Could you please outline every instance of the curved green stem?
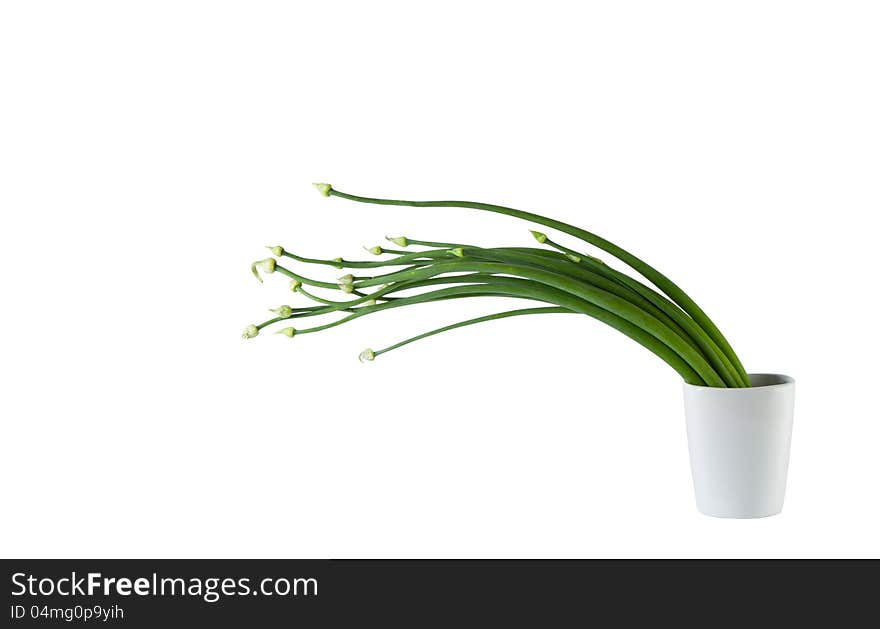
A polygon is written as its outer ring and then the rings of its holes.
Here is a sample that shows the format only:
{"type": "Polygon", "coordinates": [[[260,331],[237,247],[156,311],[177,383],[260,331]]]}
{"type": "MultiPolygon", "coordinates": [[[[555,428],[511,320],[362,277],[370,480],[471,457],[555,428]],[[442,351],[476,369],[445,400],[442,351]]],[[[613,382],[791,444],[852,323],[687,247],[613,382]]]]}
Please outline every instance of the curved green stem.
{"type": "Polygon", "coordinates": [[[390,281],[425,279],[447,272],[475,272],[510,275],[533,280],[574,295],[614,314],[641,328],[675,351],[680,356],[704,379],[709,386],[724,387],[725,383],[701,353],[685,341],[673,330],[652,315],[618,296],[596,287],[556,273],[537,268],[514,264],[472,261],[466,259],[448,263],[438,263],[424,268],[402,271],[384,276],[381,280],[374,278],[355,283],[359,288],[390,281]]]}
{"type": "Polygon", "coordinates": [[[426,241],[407,238],[408,244],[429,247],[443,248],[450,249],[467,246],[462,244],[456,243],[449,243],[430,241],[426,241]]]}
{"type": "Polygon", "coordinates": [[[441,201],[415,201],[362,197],[341,192],[330,187],[329,195],[363,203],[417,207],[457,207],[475,209],[498,213],[544,225],[576,237],[605,251],[622,261],[648,279],[693,318],[696,323],[706,332],[724,353],[744,382],[748,382],[748,377],[733,349],[720,331],[706,314],[685,292],[667,277],[631,253],[611,242],[584,229],[547,217],[533,213],[498,205],[466,201],[447,200],[441,201]]]}
{"type": "Polygon", "coordinates": [[[635,292],[674,322],[692,339],[730,387],[744,387],[748,386],[728,357],[702,328],[680,308],[663,295],[622,272],[616,270],[597,259],[568,248],[547,238],[544,243],[565,253],[581,258],[579,264],[590,269],[608,279],[635,292]]]}
{"type": "Polygon", "coordinates": [[[371,352],[374,357],[384,354],[414,342],[445,332],[471,325],[510,317],[535,314],[565,313],[574,314],[578,314],[571,310],[560,307],[542,307],[538,308],[530,308],[507,311],[470,319],[429,331],[404,340],[382,349],[371,352]]]}
{"type": "Polygon", "coordinates": [[[276,264],[275,268],[275,272],[278,272],[292,279],[298,280],[300,283],[320,288],[325,288],[334,290],[338,290],[340,286],[336,283],[333,283],[315,280],[298,274],[280,265],[276,264]]]}
{"type": "Polygon", "coordinates": [[[696,348],[697,346],[688,334],[673,320],[649,301],[633,290],[592,271],[585,267],[566,258],[556,259],[550,259],[529,253],[497,249],[464,248],[465,254],[492,261],[521,263],[538,268],[543,268],[587,282],[592,285],[612,293],[623,299],[627,300],[651,314],[671,328],[686,342],[696,348]]]}
{"type": "MultiPolygon", "coordinates": [[[[300,334],[322,331],[346,323],[362,316],[394,308],[446,298],[492,294],[500,296],[534,299],[556,304],[561,307],[590,316],[616,329],[640,344],[660,358],[679,373],[686,382],[697,385],[709,385],[698,372],[674,350],[650,333],[617,315],[576,296],[543,284],[510,278],[507,286],[462,286],[435,291],[421,295],[397,300],[362,309],[341,319],[324,325],[296,331],[300,334]],[[522,287],[518,290],[511,285],[518,283],[522,287]]],[[[724,386],[722,382],[711,386],[724,386]]]]}
{"type": "Polygon", "coordinates": [[[426,263],[432,259],[445,255],[448,249],[414,252],[404,252],[398,257],[382,260],[354,261],[341,259],[333,260],[304,257],[284,250],[282,256],[307,264],[331,266],[338,269],[349,268],[380,268],[386,266],[407,265],[419,263],[426,263]]]}

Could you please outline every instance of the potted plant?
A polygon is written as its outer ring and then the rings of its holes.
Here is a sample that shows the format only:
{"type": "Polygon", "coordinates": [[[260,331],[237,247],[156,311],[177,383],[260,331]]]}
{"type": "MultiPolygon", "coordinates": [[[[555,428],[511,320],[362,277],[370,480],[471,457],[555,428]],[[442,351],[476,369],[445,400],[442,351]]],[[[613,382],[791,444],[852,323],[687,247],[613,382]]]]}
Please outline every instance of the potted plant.
{"type": "Polygon", "coordinates": [[[538,314],[578,314],[590,316],[618,330],[659,357],[682,377],[690,458],[698,509],[709,516],[742,518],[765,517],[782,511],[789,455],[795,381],[780,374],[747,374],[729,343],[702,309],[670,279],[625,249],[586,230],[541,215],[502,206],[468,201],[410,201],[363,197],[340,192],[328,184],[314,184],[322,195],[364,203],[418,207],[461,207],[493,212],[524,220],[568,234],[618,259],[650,282],[653,287],[604,263],[601,259],[559,244],[540,231],[530,232],[541,247],[480,247],[465,243],[432,242],[401,237],[387,238],[397,248],[375,247],[368,250],[377,260],[318,259],[301,256],[280,246],[268,247],[274,256],[253,263],[252,272],[262,282],[261,274],[279,273],[290,279],[290,288],[315,303],[307,306],[282,305],[272,310],[277,316],[246,328],[243,337],[254,338],[265,327],[278,324],[280,334],[290,337],[326,330],[363,316],[418,303],[484,296],[525,298],[539,303],[534,307],[505,311],[447,325],[377,350],[365,349],[359,356],[364,362],[418,340],[450,330],[502,318],[538,314]],[[334,282],[312,279],[280,264],[286,260],[348,271],[334,282]],[[295,328],[288,323],[323,315],[336,318],[320,325],[295,328]],[[349,297],[343,299],[323,297],[316,289],[338,290],[349,297]]]}

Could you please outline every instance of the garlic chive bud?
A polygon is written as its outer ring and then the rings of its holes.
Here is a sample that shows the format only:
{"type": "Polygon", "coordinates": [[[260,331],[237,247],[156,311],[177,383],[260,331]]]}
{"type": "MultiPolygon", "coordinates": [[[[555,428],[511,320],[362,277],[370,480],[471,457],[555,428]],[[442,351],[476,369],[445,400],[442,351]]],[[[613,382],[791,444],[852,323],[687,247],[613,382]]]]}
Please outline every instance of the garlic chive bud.
{"type": "Polygon", "coordinates": [[[395,237],[386,237],[386,241],[387,240],[401,247],[406,248],[408,244],[407,238],[403,236],[395,237]]]}
{"type": "Polygon", "coordinates": [[[336,268],[342,269],[343,267],[343,262],[344,262],[342,257],[338,257],[333,259],[333,260],[336,264],[335,263],[336,268]]]}
{"type": "Polygon", "coordinates": [[[281,334],[286,336],[290,338],[293,338],[295,334],[296,330],[292,327],[287,327],[277,331],[276,334],[281,334]]]}
{"type": "Polygon", "coordinates": [[[457,257],[462,258],[464,257],[464,253],[462,248],[461,247],[457,247],[449,250],[449,253],[457,257]]]}
{"type": "Polygon", "coordinates": [[[323,196],[328,197],[330,196],[330,192],[332,188],[330,184],[324,183],[314,183],[315,188],[320,192],[323,196]]]}
{"type": "Polygon", "coordinates": [[[251,324],[245,328],[242,334],[242,339],[248,339],[256,337],[259,333],[259,330],[256,325],[251,324]]]}
{"type": "Polygon", "coordinates": [[[352,274],[347,274],[338,278],[338,282],[342,284],[352,284],[354,280],[354,278],[352,274]]]}
{"type": "Polygon", "coordinates": [[[368,299],[362,303],[362,306],[372,306],[376,305],[377,301],[373,298],[369,298],[371,299],[368,299]]]}
{"type": "Polygon", "coordinates": [[[254,262],[251,266],[251,270],[255,277],[261,282],[263,281],[259,273],[258,269],[267,274],[275,272],[276,262],[273,258],[268,258],[266,259],[254,262]]]}
{"type": "Polygon", "coordinates": [[[577,263],[581,263],[581,259],[579,256],[572,254],[566,254],[566,257],[573,262],[577,263]]]}
{"type": "Polygon", "coordinates": [[[274,256],[279,257],[281,257],[285,252],[284,248],[280,246],[267,246],[266,248],[270,250],[274,256]]]}
{"type": "Polygon", "coordinates": [[[374,255],[380,255],[384,252],[381,246],[375,246],[370,248],[364,247],[365,250],[374,255]]]}
{"type": "Polygon", "coordinates": [[[339,285],[338,283],[338,288],[343,292],[349,294],[353,292],[354,288],[352,284],[340,283],[339,285]]]}
{"type": "Polygon", "coordinates": [[[605,265],[604,261],[596,257],[589,255],[585,256],[590,260],[595,263],[601,264],[605,265]]]}
{"type": "Polygon", "coordinates": [[[291,291],[294,292],[298,291],[302,284],[300,280],[294,279],[292,281],[291,279],[289,286],[291,291]]]}
{"type": "Polygon", "coordinates": [[[375,354],[373,350],[368,348],[361,352],[358,357],[360,362],[373,361],[375,357],[375,354]]]}
{"type": "Polygon", "coordinates": [[[288,305],[282,305],[269,311],[276,313],[279,317],[284,318],[290,318],[293,313],[292,308],[288,305]]]}
{"type": "Polygon", "coordinates": [[[546,234],[536,231],[530,229],[530,232],[537,242],[543,244],[546,242],[547,238],[546,234]]]}

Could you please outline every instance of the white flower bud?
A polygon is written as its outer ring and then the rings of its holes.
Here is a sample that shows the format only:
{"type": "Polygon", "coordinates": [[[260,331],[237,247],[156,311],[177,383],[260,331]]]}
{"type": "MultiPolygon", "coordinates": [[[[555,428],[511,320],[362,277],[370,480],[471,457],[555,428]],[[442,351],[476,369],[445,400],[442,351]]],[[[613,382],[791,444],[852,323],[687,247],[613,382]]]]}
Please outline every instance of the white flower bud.
{"type": "Polygon", "coordinates": [[[273,309],[269,311],[276,313],[279,317],[284,318],[289,318],[293,313],[292,308],[288,305],[283,305],[273,309]]]}
{"type": "Polygon", "coordinates": [[[546,234],[537,231],[531,230],[530,231],[530,232],[538,243],[544,244],[546,242],[547,238],[546,234]]]}
{"type": "Polygon", "coordinates": [[[259,330],[256,325],[252,324],[245,328],[242,334],[242,338],[247,339],[254,338],[259,334],[259,330]]]}
{"type": "Polygon", "coordinates": [[[330,196],[330,192],[332,188],[330,184],[324,183],[314,183],[315,188],[320,192],[323,196],[328,197],[330,196]]]}
{"type": "Polygon", "coordinates": [[[294,328],[292,327],[287,327],[277,331],[276,334],[279,334],[284,335],[290,338],[293,338],[296,332],[294,328]]]}
{"type": "Polygon", "coordinates": [[[352,284],[354,280],[354,276],[351,274],[347,274],[338,278],[337,278],[339,283],[344,284],[352,284]]]}
{"type": "Polygon", "coordinates": [[[386,237],[386,241],[387,240],[401,247],[406,248],[408,244],[407,238],[403,236],[395,237],[386,237]]]}
{"type": "Polygon", "coordinates": [[[283,255],[285,251],[283,247],[279,246],[267,246],[266,248],[270,250],[274,256],[279,257],[283,255]]]}
{"type": "Polygon", "coordinates": [[[338,268],[342,269],[343,267],[343,262],[344,262],[342,257],[338,257],[333,259],[333,262],[337,263],[335,264],[336,268],[338,268]]]}
{"type": "Polygon", "coordinates": [[[372,306],[376,305],[377,301],[373,298],[372,298],[365,300],[362,304],[362,306],[372,306]]]}
{"type": "Polygon", "coordinates": [[[254,262],[251,266],[251,270],[255,277],[261,282],[263,281],[259,273],[258,269],[262,270],[264,273],[269,274],[274,273],[276,266],[276,262],[274,258],[269,258],[254,262]]]}
{"type": "Polygon", "coordinates": [[[354,288],[352,284],[348,284],[340,283],[339,285],[338,283],[338,288],[343,292],[348,294],[353,293],[354,289],[354,288]]]}
{"type": "Polygon", "coordinates": [[[373,361],[375,357],[373,350],[368,348],[361,352],[358,357],[360,362],[373,361]]]}
{"type": "Polygon", "coordinates": [[[383,249],[379,246],[375,246],[370,248],[364,247],[365,250],[374,255],[380,255],[383,253],[383,249]]]}
{"type": "Polygon", "coordinates": [[[292,281],[291,279],[289,286],[291,291],[294,292],[298,291],[302,284],[300,280],[294,279],[292,281]]]}

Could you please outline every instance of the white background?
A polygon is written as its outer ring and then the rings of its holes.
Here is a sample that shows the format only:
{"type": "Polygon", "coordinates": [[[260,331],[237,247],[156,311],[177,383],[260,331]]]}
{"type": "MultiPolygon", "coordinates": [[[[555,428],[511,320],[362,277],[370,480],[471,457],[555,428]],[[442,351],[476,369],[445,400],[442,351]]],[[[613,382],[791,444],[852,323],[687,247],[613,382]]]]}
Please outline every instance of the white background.
{"type": "Polygon", "coordinates": [[[874,2],[451,2],[77,2],[4,3],[0,13],[0,183],[2,282],[2,401],[0,554],[9,556],[524,557],[880,556],[876,287],[880,154],[880,15],[874,2]],[[682,285],[720,326],[750,370],[790,373],[799,383],[787,503],[781,516],[751,522],[701,517],[694,508],[678,376],[657,358],[609,328],[584,317],[517,318],[453,332],[359,365],[356,355],[437,326],[512,305],[483,299],[412,307],[292,340],[268,334],[243,342],[240,329],[270,316],[266,309],[296,299],[278,274],[256,283],[247,266],[275,243],[307,255],[357,258],[386,234],[493,245],[532,245],[526,223],[475,211],[386,208],[321,198],[309,183],[326,180],[351,193],[404,198],[464,198],[514,205],[579,224],[634,251],[682,285]]]}

